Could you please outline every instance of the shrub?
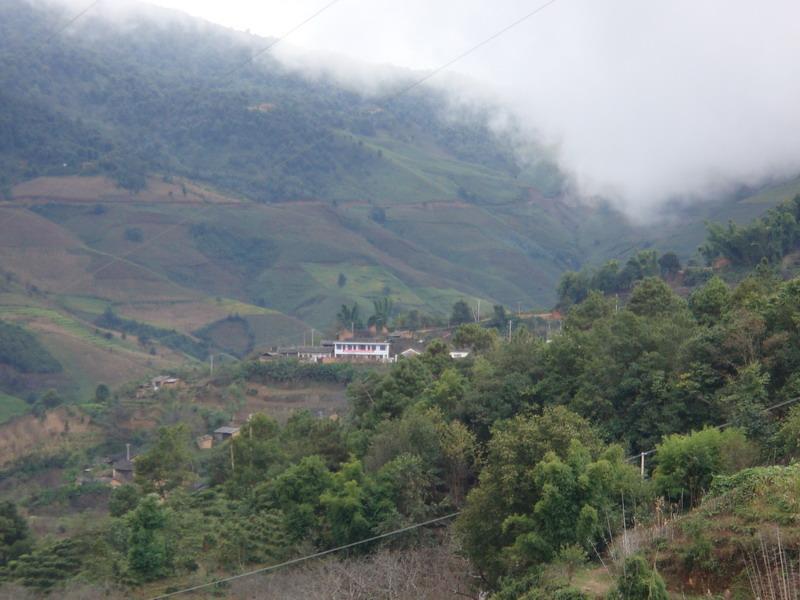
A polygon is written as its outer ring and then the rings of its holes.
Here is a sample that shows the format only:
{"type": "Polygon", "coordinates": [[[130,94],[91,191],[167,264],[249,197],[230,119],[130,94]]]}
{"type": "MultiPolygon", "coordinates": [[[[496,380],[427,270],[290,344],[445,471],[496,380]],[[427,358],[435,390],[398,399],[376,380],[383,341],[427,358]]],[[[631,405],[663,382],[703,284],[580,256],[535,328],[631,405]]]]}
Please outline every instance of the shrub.
{"type": "Polygon", "coordinates": [[[639,555],[635,555],[626,559],[623,567],[623,571],[618,578],[615,589],[608,596],[609,600],[669,600],[664,582],[660,575],[651,568],[643,557],[639,555]]]}
{"type": "Polygon", "coordinates": [[[656,489],[671,500],[682,500],[686,506],[695,505],[709,488],[715,475],[729,474],[745,467],[755,459],[756,450],[739,429],[728,429],[724,431],[713,428],[708,428],[686,435],[674,434],[667,437],[656,449],[656,457],[657,467],[654,474],[656,489]]]}

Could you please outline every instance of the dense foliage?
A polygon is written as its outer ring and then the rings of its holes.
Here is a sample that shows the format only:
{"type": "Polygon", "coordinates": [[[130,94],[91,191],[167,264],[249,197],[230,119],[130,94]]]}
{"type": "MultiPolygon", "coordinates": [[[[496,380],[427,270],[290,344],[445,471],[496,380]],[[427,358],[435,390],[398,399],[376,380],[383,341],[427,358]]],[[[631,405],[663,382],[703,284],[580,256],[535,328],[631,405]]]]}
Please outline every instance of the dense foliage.
{"type": "Polygon", "coordinates": [[[9,365],[23,373],[53,373],[61,371],[61,365],[31,333],[22,327],[0,320],[0,364],[9,365]]]}
{"type": "Polygon", "coordinates": [[[800,241],[800,195],[769,211],[762,217],[751,223],[739,226],[732,222],[725,226],[713,223],[708,225],[708,238],[705,244],[700,247],[700,251],[709,263],[718,258],[725,258],[735,265],[745,267],[754,267],[763,260],[777,265],[785,256],[798,249],[800,241]]]}

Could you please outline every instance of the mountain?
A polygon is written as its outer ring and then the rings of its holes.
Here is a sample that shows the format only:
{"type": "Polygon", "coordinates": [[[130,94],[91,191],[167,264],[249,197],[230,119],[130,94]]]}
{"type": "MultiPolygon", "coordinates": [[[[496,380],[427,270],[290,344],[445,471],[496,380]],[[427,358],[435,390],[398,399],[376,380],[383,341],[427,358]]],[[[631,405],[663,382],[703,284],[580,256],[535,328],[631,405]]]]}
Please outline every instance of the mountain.
{"type": "MultiPolygon", "coordinates": [[[[570,193],[567,180],[542,148],[519,154],[517,137],[493,128],[494,107],[465,109],[439,88],[412,85],[421,73],[396,73],[379,92],[360,92],[332,77],[289,68],[265,51],[272,41],[231,31],[169,11],[131,4],[120,15],[101,4],[55,36],[74,13],[58,4],[6,0],[0,7],[0,158],[0,265],[7,281],[0,295],[0,316],[37,332],[46,345],[51,331],[80,346],[52,352],[65,361],[66,388],[85,392],[100,380],[111,383],[220,352],[241,356],[259,344],[300,343],[310,327],[331,331],[340,305],[358,302],[367,311],[374,300],[389,296],[398,312],[416,310],[445,320],[456,299],[543,309],[553,303],[560,273],[650,247],[673,250],[685,259],[704,238],[703,219],[746,221],[800,190],[799,180],[674,210],[665,224],[637,226],[600,199],[582,200],[570,193]],[[135,358],[106,369],[108,335],[135,358]],[[69,367],[77,348],[104,357],[69,367]]],[[[5,377],[5,390],[18,371],[5,377]]]]}

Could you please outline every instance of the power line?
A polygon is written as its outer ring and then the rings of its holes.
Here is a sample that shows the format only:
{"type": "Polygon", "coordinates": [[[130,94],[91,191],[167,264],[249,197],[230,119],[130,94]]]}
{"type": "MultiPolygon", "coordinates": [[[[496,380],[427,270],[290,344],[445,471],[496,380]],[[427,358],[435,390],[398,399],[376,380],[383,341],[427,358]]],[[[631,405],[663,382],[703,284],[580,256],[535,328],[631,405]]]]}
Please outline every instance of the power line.
{"type": "MultiPolygon", "coordinates": [[[[254,62],[256,58],[268,52],[291,35],[332,7],[342,0],[331,0],[305,19],[262,48],[252,54],[242,62],[217,76],[220,80],[224,80],[231,75],[248,65],[254,62]]],[[[171,113],[174,114],[179,114],[184,112],[187,107],[191,105],[198,92],[202,90],[205,86],[201,85],[195,88],[192,92],[186,94],[187,100],[171,113]]]]}
{"type": "MultiPolygon", "coordinates": [[[[530,19],[559,0],[549,0],[543,4],[497,31],[413,82],[379,100],[379,102],[385,104],[409,92],[442,71],[463,59],[518,26],[530,19]]],[[[168,227],[142,245],[114,259],[78,280],[66,290],[72,289],[88,278],[93,277],[113,264],[151,245],[153,241],[162,237],[172,231],[187,224],[213,207],[213,203],[206,207],[186,218],[168,227]]],[[[252,57],[222,76],[227,76],[251,62],[255,56],[266,52],[288,36],[338,2],[340,0],[333,0],[252,57]]],[[[325,138],[334,136],[332,132],[326,131],[321,137],[304,147],[298,152],[274,164],[270,170],[273,174],[282,166],[298,158],[312,149],[320,145],[325,138]]]]}
{"type": "Polygon", "coordinates": [[[102,0],[95,0],[66,22],[43,41],[36,49],[37,50],[46,45],[56,37],[99,4],[102,0]]]}
{"type": "MultiPolygon", "coordinates": [[[[800,397],[794,397],[796,398],[789,399],[763,409],[759,413],[761,414],[769,412],[795,402],[800,401],[800,397]]],[[[654,448],[647,451],[644,451],[628,457],[624,460],[628,462],[636,459],[640,459],[646,456],[656,453],[657,449],[654,448]]],[[[727,422],[720,425],[714,425],[706,428],[715,429],[723,429],[729,427],[734,424],[731,422],[727,422]]]]}
{"type": "MultiPolygon", "coordinates": [[[[461,510],[452,513],[385,533],[330,549],[292,559],[284,562],[223,578],[210,582],[182,589],[154,597],[151,600],[158,600],[228,582],[253,575],[265,573],[341,551],[347,549],[389,537],[449,519],[461,515],[461,510]]],[[[760,412],[767,412],[798,401],[800,396],[774,405],[764,409],[760,412]]],[[[654,453],[655,449],[628,457],[627,461],[654,453]]],[[[723,428],[731,425],[731,422],[715,426],[711,428],[723,428]]]]}
{"type": "MultiPolygon", "coordinates": [[[[424,76],[389,94],[372,102],[378,105],[385,105],[416,88],[432,78],[439,73],[470,55],[536,15],[559,0],[549,0],[532,11],[518,18],[508,25],[502,28],[448,61],[428,72],[424,76]]],[[[302,148],[297,152],[273,165],[270,171],[273,174],[281,167],[305,154],[322,143],[327,138],[333,138],[334,134],[330,131],[326,131],[319,138],[302,148]]]]}
{"type": "Polygon", "coordinates": [[[224,583],[258,574],[274,571],[284,567],[300,563],[309,560],[382,539],[449,519],[459,515],[462,511],[457,511],[452,513],[385,533],[323,551],[296,558],[277,564],[223,578],[207,583],[175,591],[154,597],[152,600],[158,600],[224,583]]]}

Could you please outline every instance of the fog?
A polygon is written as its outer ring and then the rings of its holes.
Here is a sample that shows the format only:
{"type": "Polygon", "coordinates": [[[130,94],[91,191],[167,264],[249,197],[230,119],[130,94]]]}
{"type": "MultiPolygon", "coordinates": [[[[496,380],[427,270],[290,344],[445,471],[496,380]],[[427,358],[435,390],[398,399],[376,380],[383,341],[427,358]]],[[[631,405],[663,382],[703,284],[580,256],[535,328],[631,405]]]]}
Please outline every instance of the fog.
{"type": "MultiPolygon", "coordinates": [[[[534,134],[555,151],[560,165],[572,178],[582,195],[603,195],[636,217],[647,218],[668,200],[698,201],[739,186],[796,176],[800,171],[800,82],[795,64],[800,52],[800,4],[787,0],[752,2],[729,0],[643,2],[638,0],[558,0],[429,80],[429,84],[451,89],[459,102],[491,101],[515,117],[525,135],[534,134]]],[[[328,7],[329,0],[297,0],[291,3],[269,0],[256,4],[239,0],[220,3],[207,0],[156,0],[154,4],[175,8],[233,28],[267,36],[281,36],[324,7],[322,12],[274,48],[273,53],[291,67],[313,75],[330,74],[366,93],[382,93],[411,68],[423,73],[441,66],[545,3],[524,1],[342,0],[328,7]]]]}

